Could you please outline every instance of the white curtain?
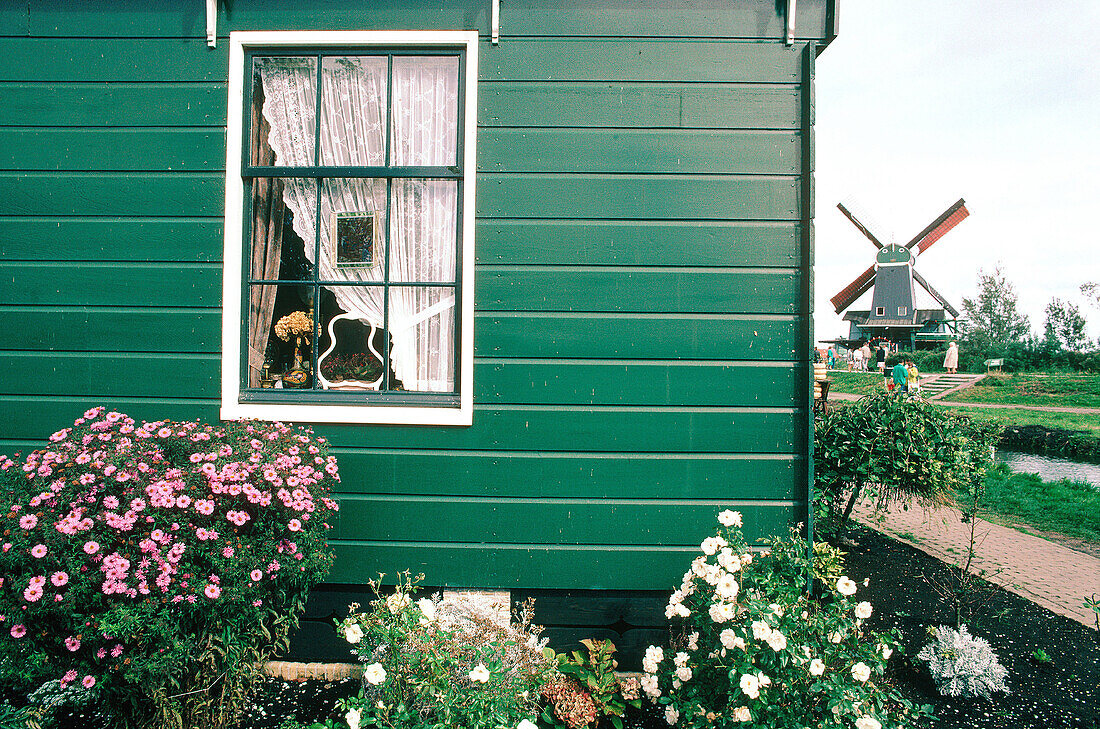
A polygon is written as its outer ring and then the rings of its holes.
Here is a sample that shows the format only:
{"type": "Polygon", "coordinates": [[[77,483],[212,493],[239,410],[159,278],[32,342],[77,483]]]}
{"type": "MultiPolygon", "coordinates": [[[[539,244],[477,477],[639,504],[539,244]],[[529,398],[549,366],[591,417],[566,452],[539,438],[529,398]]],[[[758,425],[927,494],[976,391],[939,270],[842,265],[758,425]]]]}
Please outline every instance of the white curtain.
{"type": "MultiPolygon", "coordinates": [[[[336,266],[334,247],[330,245],[335,212],[378,212],[381,228],[389,230],[389,281],[453,283],[456,269],[457,182],[451,180],[393,179],[389,222],[386,218],[385,179],[335,178],[323,180],[320,204],[320,259],[317,272],[323,281],[382,282],[385,236],[379,234],[375,242],[375,265],[336,266]]],[[[393,165],[442,166],[457,164],[458,64],[456,57],[397,56],[393,61],[391,156],[393,165]]],[[[387,59],[383,57],[325,57],[322,64],[320,165],[383,166],[386,154],[387,59]]],[[[390,357],[396,375],[408,391],[454,391],[454,296],[452,288],[392,286],[390,290],[389,331],[392,338],[390,357]]],[[[265,58],[256,60],[265,95],[263,113],[271,128],[269,140],[279,166],[313,166],[316,107],[316,64],[312,58],[265,58]]],[[[317,200],[314,180],[293,178],[285,180],[284,202],[293,213],[293,229],[305,243],[306,258],[316,263],[314,234],[317,200]]],[[[383,328],[383,289],[375,286],[328,285],[340,308],[367,324],[383,328]]]]}

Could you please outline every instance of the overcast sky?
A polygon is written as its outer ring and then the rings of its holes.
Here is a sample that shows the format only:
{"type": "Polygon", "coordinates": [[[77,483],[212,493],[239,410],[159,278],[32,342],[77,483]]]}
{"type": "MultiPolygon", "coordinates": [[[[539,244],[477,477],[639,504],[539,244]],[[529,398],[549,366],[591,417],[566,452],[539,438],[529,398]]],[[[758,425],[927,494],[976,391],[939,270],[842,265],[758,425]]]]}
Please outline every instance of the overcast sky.
{"type": "MultiPolygon", "coordinates": [[[[1100,333],[1100,310],[1089,306],[1078,290],[1082,282],[1100,279],[1097,225],[1100,206],[1100,66],[1096,39],[1100,32],[1100,0],[1001,0],[992,3],[973,0],[838,0],[840,35],[818,59],[816,79],[816,213],[815,320],[817,340],[848,334],[848,327],[827,301],[873,262],[874,248],[835,207],[838,202],[852,201],[872,219],[864,221],[875,234],[904,244],[961,196],[972,214],[918,258],[915,269],[955,307],[976,294],[978,270],[1001,266],[1034,330],[1041,332],[1046,305],[1053,296],[1078,304],[1089,321],[1088,334],[1093,341],[1100,333]]],[[[852,308],[870,308],[870,290],[852,308]]],[[[926,294],[917,305],[933,306],[926,294]]]]}

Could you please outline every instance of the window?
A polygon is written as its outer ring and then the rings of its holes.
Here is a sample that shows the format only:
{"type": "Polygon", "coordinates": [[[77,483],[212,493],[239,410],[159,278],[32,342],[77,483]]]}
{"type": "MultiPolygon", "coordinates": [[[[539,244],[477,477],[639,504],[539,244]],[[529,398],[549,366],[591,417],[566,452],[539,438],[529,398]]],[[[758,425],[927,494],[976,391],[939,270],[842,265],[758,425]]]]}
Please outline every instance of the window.
{"type": "Polygon", "coordinates": [[[469,425],[472,418],[474,210],[477,38],[474,32],[242,32],[230,34],[229,109],[227,165],[224,281],[222,417],[327,422],[469,425]]]}
{"type": "Polygon", "coordinates": [[[906,316],[907,314],[907,307],[905,306],[899,306],[898,309],[898,315],[901,316],[906,316]]]}
{"type": "Polygon", "coordinates": [[[876,310],[875,315],[880,317],[885,315],[885,307],[876,307],[876,310]]]}

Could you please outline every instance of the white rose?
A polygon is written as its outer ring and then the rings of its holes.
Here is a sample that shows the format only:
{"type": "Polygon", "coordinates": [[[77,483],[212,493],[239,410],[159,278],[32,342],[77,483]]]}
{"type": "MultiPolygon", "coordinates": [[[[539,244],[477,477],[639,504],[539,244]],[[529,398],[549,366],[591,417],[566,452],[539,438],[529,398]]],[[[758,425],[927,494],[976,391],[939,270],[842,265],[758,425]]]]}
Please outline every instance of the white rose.
{"type": "Polygon", "coordinates": [[[350,709],[345,716],[345,719],[348,724],[350,729],[360,729],[361,714],[359,709],[350,709]]]}
{"type": "Polygon", "coordinates": [[[641,678],[640,683],[642,688],[646,695],[654,699],[660,697],[661,692],[658,686],[658,680],[656,676],[650,675],[646,675],[641,678]]]}
{"type": "Polygon", "coordinates": [[[665,716],[666,722],[670,725],[675,725],[679,719],[680,713],[676,708],[670,705],[665,708],[665,716]]]}
{"type": "Polygon", "coordinates": [[[741,567],[740,561],[732,552],[729,548],[723,548],[719,553],[717,559],[720,566],[731,573],[739,571],[741,567]]]}
{"type": "Polygon", "coordinates": [[[841,576],[836,583],[836,588],[839,593],[846,596],[851,596],[856,592],[857,588],[856,583],[847,577],[845,576],[841,576]]]}
{"type": "Polygon", "coordinates": [[[700,547],[704,554],[711,556],[715,554],[720,547],[716,537],[708,537],[701,543],[700,547]]]}
{"type": "Polygon", "coordinates": [[[888,646],[884,645],[881,648],[881,653],[884,659],[885,660],[889,660],[894,650],[888,646]]]}
{"type": "Polygon", "coordinates": [[[685,682],[690,681],[693,675],[691,667],[686,666],[682,666],[676,669],[676,675],[681,681],[685,682]]]}
{"type": "Polygon", "coordinates": [[[733,713],[733,719],[740,722],[747,722],[752,721],[751,713],[747,706],[740,706],[735,709],[733,713]]]}
{"type": "Polygon", "coordinates": [[[738,638],[737,634],[731,629],[726,629],[722,630],[719,636],[721,642],[724,647],[728,649],[733,649],[736,645],[738,638]]]}
{"type": "Polygon", "coordinates": [[[529,720],[525,719],[517,723],[516,729],[537,729],[537,725],[533,722],[529,720]]]}
{"type": "Polygon", "coordinates": [[[855,723],[856,729],[881,729],[881,723],[872,717],[866,716],[862,716],[857,719],[855,723]]]}
{"type": "Polygon", "coordinates": [[[838,632],[832,632],[828,637],[828,639],[831,643],[838,644],[841,642],[842,638],[841,634],[838,632]]]}
{"type": "Polygon", "coordinates": [[[676,615],[685,618],[690,617],[691,613],[687,607],[682,604],[676,606],[676,615]]]}
{"type": "Polygon", "coordinates": [[[490,673],[484,664],[479,663],[476,667],[469,672],[468,677],[473,681],[483,683],[487,683],[490,677],[490,673]]]}
{"type": "Polygon", "coordinates": [[[757,675],[758,682],[761,687],[765,687],[771,684],[772,680],[766,675],[762,672],[759,672],[757,675]]]}
{"type": "Polygon", "coordinates": [[[773,630],[766,640],[769,646],[775,651],[780,651],[786,648],[787,644],[786,638],[782,633],[777,630],[773,630]]]}
{"type": "Polygon", "coordinates": [[[759,640],[767,640],[771,633],[771,629],[765,621],[754,621],[751,625],[754,639],[759,640]]]}
{"type": "Polygon", "coordinates": [[[742,674],[739,684],[742,691],[751,699],[756,699],[759,695],[759,682],[756,676],[749,674],[742,674]]]}
{"type": "Polygon", "coordinates": [[[691,565],[691,572],[697,577],[702,578],[706,573],[707,562],[705,557],[701,556],[694,559],[691,565]]]}
{"type": "Polygon", "coordinates": [[[719,578],[715,587],[717,594],[726,600],[732,601],[738,595],[739,587],[737,580],[731,574],[725,574],[719,578]]]}
{"type": "Polygon", "coordinates": [[[424,617],[419,621],[423,625],[436,621],[436,606],[434,602],[427,598],[422,598],[417,601],[417,605],[424,617]]]}
{"type": "Polygon", "coordinates": [[[855,608],[854,612],[857,618],[862,619],[866,619],[870,617],[872,613],[872,605],[868,602],[864,601],[859,603],[855,608]]]}
{"type": "Polygon", "coordinates": [[[357,624],[352,623],[344,628],[344,637],[347,642],[351,644],[358,644],[362,639],[364,635],[364,630],[357,624]]]}
{"type": "Polygon", "coordinates": [[[378,685],[384,682],[387,674],[383,667],[380,663],[373,663],[366,668],[364,676],[371,685],[378,685]]]}
{"type": "Polygon", "coordinates": [[[712,622],[720,624],[728,621],[734,618],[736,613],[736,609],[734,605],[730,603],[721,602],[712,604],[708,612],[712,622]]]}
{"type": "Polygon", "coordinates": [[[396,614],[410,604],[410,599],[407,594],[398,592],[387,596],[385,603],[391,614],[396,614]]]}
{"type": "Polygon", "coordinates": [[[682,652],[677,652],[673,658],[673,662],[676,667],[680,667],[685,666],[690,658],[689,654],[682,652]]]}
{"type": "Polygon", "coordinates": [[[718,521],[724,526],[729,527],[731,526],[742,527],[742,518],[741,513],[727,509],[718,514],[718,521]]]}
{"type": "Polygon", "coordinates": [[[663,648],[658,646],[650,646],[646,648],[645,656],[651,659],[656,663],[660,663],[664,658],[663,648]]]}
{"type": "Polygon", "coordinates": [[[851,673],[854,679],[860,682],[865,682],[870,678],[871,670],[866,664],[859,662],[854,665],[851,670],[851,673]]]}
{"type": "Polygon", "coordinates": [[[815,676],[819,676],[823,674],[825,670],[825,663],[819,659],[815,658],[810,662],[810,666],[809,670],[811,675],[815,676]]]}
{"type": "Polygon", "coordinates": [[[693,651],[698,650],[698,640],[700,636],[698,632],[694,632],[687,637],[689,650],[693,651]]]}

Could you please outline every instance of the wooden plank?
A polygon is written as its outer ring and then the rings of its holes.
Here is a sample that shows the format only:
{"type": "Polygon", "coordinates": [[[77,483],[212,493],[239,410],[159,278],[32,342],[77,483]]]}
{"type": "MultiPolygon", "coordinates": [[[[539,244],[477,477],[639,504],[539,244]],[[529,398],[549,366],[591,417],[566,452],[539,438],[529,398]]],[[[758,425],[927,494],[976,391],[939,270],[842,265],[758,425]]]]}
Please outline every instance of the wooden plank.
{"type": "Polygon", "coordinates": [[[342,492],[356,494],[386,494],[540,498],[545,497],[568,498],[704,499],[719,500],[774,499],[794,500],[805,499],[804,463],[787,455],[674,454],[634,453],[562,453],[545,450],[509,453],[378,449],[366,450],[338,447],[333,450],[339,461],[342,492]]]}
{"type": "Polygon", "coordinates": [[[725,508],[735,508],[744,515],[746,539],[753,540],[786,530],[792,507],[784,502],[707,503],[623,500],[495,499],[363,497],[340,496],[340,523],[331,533],[331,539],[406,542],[578,545],[698,546],[701,540],[717,529],[716,515],[725,508]],[[608,528],[612,525],[629,525],[629,528],[608,528]]]}
{"type": "Polygon", "coordinates": [[[806,388],[791,365],[758,366],[754,363],[667,361],[654,363],[645,361],[525,360],[477,360],[474,373],[475,401],[482,404],[642,405],[657,406],[723,406],[786,407],[804,395],[806,388]]]}
{"type": "Polygon", "coordinates": [[[392,573],[396,568],[426,573],[428,580],[445,586],[502,589],[537,587],[552,589],[636,589],[669,590],[679,584],[683,574],[698,551],[698,545],[680,548],[632,548],[624,549],[577,547],[474,545],[356,542],[335,542],[336,564],[327,579],[333,583],[360,583],[380,572],[392,573]]]}
{"type": "MultiPolygon", "coordinates": [[[[785,28],[781,8],[772,0],[745,0],[732,4],[718,0],[638,5],[624,0],[557,0],[553,2],[510,2],[501,24],[505,40],[527,35],[594,35],[722,37],[750,37],[781,38],[785,28]]],[[[171,34],[203,39],[205,27],[203,7],[171,0],[112,2],[108,0],[85,0],[67,5],[62,13],[51,0],[33,0],[3,9],[0,18],[10,34],[159,36],[171,34]]],[[[376,0],[365,6],[356,0],[325,0],[324,9],[325,29],[471,28],[485,34],[489,33],[489,9],[475,0],[376,0]]],[[[235,0],[229,8],[219,5],[218,30],[221,35],[231,30],[297,29],[317,27],[317,9],[309,3],[272,3],[261,0],[235,0]]],[[[799,0],[797,37],[824,37],[825,0],[799,0]]]]}
{"type": "Polygon", "coordinates": [[[0,106],[0,126],[71,127],[224,127],[226,122],[227,86],[222,82],[190,83],[70,83],[32,84],[8,83],[0,84],[0,94],[6,102],[0,106]]]}
{"type": "Polygon", "coordinates": [[[0,327],[0,349],[19,350],[216,353],[221,349],[221,309],[159,309],[147,308],[118,309],[77,307],[69,308],[19,306],[15,307],[0,307],[0,312],[9,326],[0,327]]]}
{"type": "Polygon", "coordinates": [[[318,426],[317,431],[351,448],[402,448],[476,450],[543,450],[589,452],[610,452],[790,454],[805,446],[805,423],[798,410],[711,408],[652,409],[636,407],[476,406],[472,426],[461,428],[429,428],[402,426],[350,430],[336,426],[318,426]]]}
{"type": "Polygon", "coordinates": [[[228,71],[228,46],[220,44],[215,50],[208,48],[204,39],[190,38],[9,38],[0,39],[6,62],[0,66],[0,82],[197,82],[206,81],[225,82],[228,71]]]}
{"type": "Polygon", "coordinates": [[[0,263],[0,278],[4,283],[1,303],[31,305],[151,306],[195,307],[219,305],[221,301],[221,269],[217,264],[135,263],[83,263],[76,265],[66,262],[47,263],[35,262],[0,263]]]}
{"type": "Polygon", "coordinates": [[[215,355],[195,356],[126,353],[70,353],[0,352],[0,366],[7,375],[0,380],[0,392],[11,394],[33,394],[43,396],[119,397],[216,398],[220,396],[221,357],[215,355]]]}
{"type": "Polygon", "coordinates": [[[614,39],[541,38],[537,39],[519,39],[496,46],[483,42],[479,50],[479,78],[486,80],[517,81],[593,81],[794,83],[799,81],[801,46],[733,41],[701,41],[614,39]]]}
{"type": "Polygon", "coordinates": [[[477,214],[483,218],[603,219],[679,220],[690,219],[717,220],[797,220],[800,216],[798,177],[722,176],[696,175],[569,175],[484,173],[479,176],[477,192],[477,214]]]}
{"type": "Polygon", "coordinates": [[[762,267],[795,265],[799,259],[799,229],[795,224],[730,221],[648,221],[481,220],[476,227],[478,264],[541,264],[546,265],[733,266],[762,267]]]}
{"type": "Polygon", "coordinates": [[[224,175],[213,173],[8,173],[0,173],[0,200],[4,201],[3,211],[5,215],[24,216],[43,216],[178,217],[222,217],[224,208],[224,175]]]}
{"type": "Polygon", "coordinates": [[[661,269],[562,267],[499,267],[485,266],[477,273],[475,305],[476,311],[563,311],[683,313],[795,313],[799,300],[799,277],[789,269],[753,269],[685,268],[661,269]]]}
{"type": "Polygon", "coordinates": [[[633,130],[611,129],[543,129],[524,127],[503,129],[483,128],[478,135],[479,171],[506,172],[527,172],[745,174],[784,175],[798,173],[800,164],[800,139],[796,133],[781,132],[728,130],[677,130],[657,129],[633,130]]]}
{"type": "Polygon", "coordinates": [[[0,129],[0,170],[40,171],[45,170],[86,171],[212,171],[225,170],[225,135],[223,130],[182,128],[153,130],[140,128],[110,129],[33,129],[0,129]]]}
{"type": "Polygon", "coordinates": [[[0,400],[0,423],[4,424],[1,434],[5,439],[41,440],[44,446],[49,435],[64,427],[68,427],[88,408],[99,405],[121,412],[138,420],[178,420],[201,419],[207,422],[218,422],[218,402],[211,400],[172,400],[164,398],[106,398],[7,396],[0,400]]]}
{"type": "Polygon", "coordinates": [[[499,82],[485,81],[478,88],[479,124],[484,127],[557,127],[746,129],[796,130],[800,128],[799,88],[793,85],[759,84],[724,84],[569,82],[499,82]]]}
{"type": "Polygon", "coordinates": [[[798,321],[793,317],[746,317],[709,315],[656,316],[560,314],[551,316],[516,314],[475,314],[475,355],[481,357],[559,357],[582,358],[679,359],[749,359],[767,361],[796,359],[798,339],[798,321]]]}
{"type": "Polygon", "coordinates": [[[70,261],[163,261],[220,263],[223,250],[223,222],[218,219],[189,219],[107,218],[89,219],[77,217],[68,218],[0,217],[0,260],[70,261]]]}

